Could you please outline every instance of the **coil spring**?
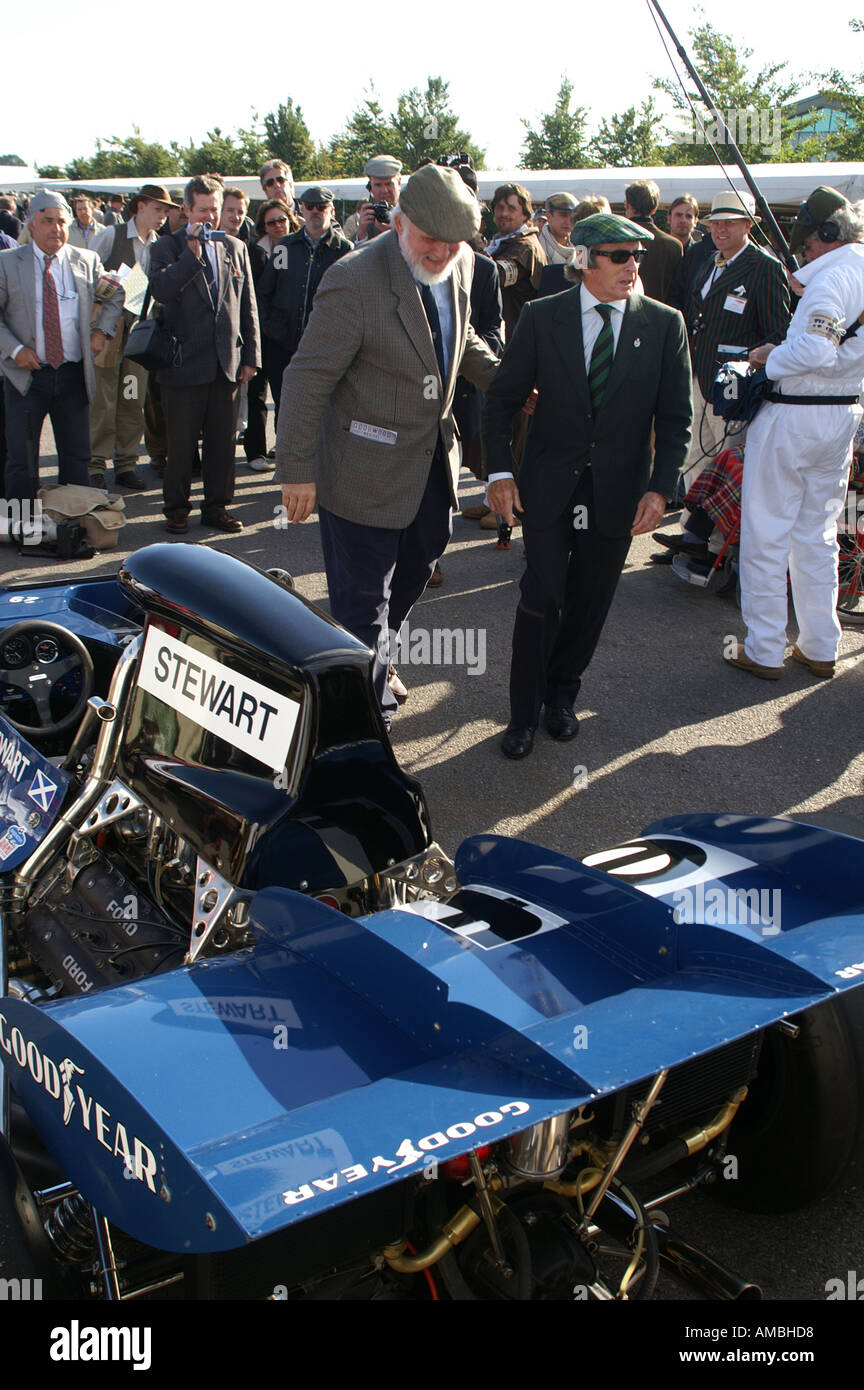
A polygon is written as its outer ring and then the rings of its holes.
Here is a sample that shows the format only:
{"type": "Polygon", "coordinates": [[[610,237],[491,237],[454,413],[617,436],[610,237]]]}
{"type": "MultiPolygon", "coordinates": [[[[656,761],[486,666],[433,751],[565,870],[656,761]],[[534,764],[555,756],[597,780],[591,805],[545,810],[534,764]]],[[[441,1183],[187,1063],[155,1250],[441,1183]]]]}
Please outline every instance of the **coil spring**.
{"type": "Polygon", "coordinates": [[[70,1262],[83,1264],[90,1260],[95,1252],[95,1243],[91,1219],[91,1207],[80,1194],[75,1193],[58,1204],[47,1218],[45,1224],[46,1233],[60,1256],[70,1262]]]}

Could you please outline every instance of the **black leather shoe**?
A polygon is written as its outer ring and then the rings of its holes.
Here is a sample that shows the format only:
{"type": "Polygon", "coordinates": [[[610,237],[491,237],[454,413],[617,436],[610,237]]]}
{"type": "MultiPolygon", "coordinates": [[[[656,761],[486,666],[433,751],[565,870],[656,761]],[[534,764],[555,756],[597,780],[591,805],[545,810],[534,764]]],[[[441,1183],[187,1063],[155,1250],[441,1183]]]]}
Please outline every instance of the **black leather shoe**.
{"type": "Polygon", "coordinates": [[[94,488],[101,489],[105,489],[105,474],[97,472],[89,475],[88,481],[88,485],[94,488]]]}
{"type": "Polygon", "coordinates": [[[201,517],[201,524],[224,532],[235,533],[242,531],[243,523],[237,518],[231,515],[227,510],[223,509],[201,517]]]}
{"type": "Polygon", "coordinates": [[[578,719],[571,708],[564,706],[545,708],[544,722],[548,733],[554,739],[564,741],[570,740],[576,737],[579,731],[578,719]]]}
{"type": "Polygon", "coordinates": [[[670,550],[663,550],[665,551],[653,553],[649,558],[651,563],[657,565],[671,566],[675,557],[675,553],[670,550]]]}
{"type": "Polygon", "coordinates": [[[147,490],[149,485],[137,470],[134,468],[115,476],[115,486],[123,488],[132,491],[142,491],[147,490]]]}
{"type": "Polygon", "coordinates": [[[676,535],[671,533],[656,532],[652,534],[652,539],[676,554],[681,554],[698,559],[705,559],[708,554],[707,543],[703,542],[696,543],[685,541],[680,534],[676,535]]]}
{"type": "Polygon", "coordinates": [[[508,758],[517,760],[527,756],[533,751],[534,736],[536,731],[534,727],[517,727],[507,727],[501,742],[501,752],[508,758]]]}

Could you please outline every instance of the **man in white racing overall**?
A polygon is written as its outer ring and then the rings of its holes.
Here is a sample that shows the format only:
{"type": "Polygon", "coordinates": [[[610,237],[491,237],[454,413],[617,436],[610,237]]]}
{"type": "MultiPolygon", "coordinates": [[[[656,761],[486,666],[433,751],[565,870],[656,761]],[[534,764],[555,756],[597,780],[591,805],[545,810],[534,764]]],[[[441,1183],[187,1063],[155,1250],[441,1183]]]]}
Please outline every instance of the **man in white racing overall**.
{"type": "Polygon", "coordinates": [[[789,238],[793,251],[803,250],[805,263],[792,284],[803,293],[782,345],[766,344],[750,352],[750,366],[765,366],[772,390],[748,432],[744,458],[740,557],[742,613],[747,629],[746,641],[725,652],[728,662],[765,679],[780,679],[786,648],[787,600],[786,572],[790,573],[799,637],[790,655],[820,679],[833,676],[842,631],[836,614],[838,562],[837,519],[844,504],[853,436],[862,413],[858,400],[864,376],[864,328],[857,323],[864,310],[864,203],[852,205],[835,190],[821,186],[802,204],[789,238]]]}

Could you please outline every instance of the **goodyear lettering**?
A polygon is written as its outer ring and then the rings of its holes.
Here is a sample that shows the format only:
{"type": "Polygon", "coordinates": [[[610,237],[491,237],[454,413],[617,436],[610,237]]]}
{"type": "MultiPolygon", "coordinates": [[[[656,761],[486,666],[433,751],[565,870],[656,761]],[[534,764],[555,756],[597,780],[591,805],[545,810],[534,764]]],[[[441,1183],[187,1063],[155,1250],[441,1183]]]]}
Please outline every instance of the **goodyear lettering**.
{"type": "MultiPolygon", "coordinates": [[[[119,1159],[127,1173],[146,1185],[152,1194],[156,1194],[156,1158],[150,1147],[134,1133],[130,1139],[127,1126],[117,1119],[97,1100],[76,1083],[73,1093],[68,1083],[64,1091],[64,1124],[68,1124],[77,1110],[80,1126],[114,1157],[119,1159]]],[[[85,1071],[66,1058],[58,1064],[38,1047],[35,1041],[26,1039],[18,1025],[10,1027],[5,1015],[0,1012],[0,1050],[15,1061],[52,1100],[61,1101],[61,1075],[67,1083],[73,1072],[83,1075],[85,1071]]]]}
{"type": "Polygon", "coordinates": [[[526,1102],[517,1101],[504,1103],[495,1111],[483,1112],[471,1121],[455,1122],[444,1131],[438,1131],[414,1141],[408,1137],[400,1143],[392,1159],[378,1154],[368,1161],[368,1165],[358,1162],[350,1166],[335,1170],[282,1193],[283,1204],[293,1206],[312,1199],[319,1193],[335,1191],[342,1183],[353,1183],[381,1172],[390,1175],[428,1160],[429,1152],[443,1147],[451,1141],[465,1139],[478,1128],[485,1128],[502,1123],[505,1115],[519,1116],[527,1113],[530,1107],[526,1102]]]}

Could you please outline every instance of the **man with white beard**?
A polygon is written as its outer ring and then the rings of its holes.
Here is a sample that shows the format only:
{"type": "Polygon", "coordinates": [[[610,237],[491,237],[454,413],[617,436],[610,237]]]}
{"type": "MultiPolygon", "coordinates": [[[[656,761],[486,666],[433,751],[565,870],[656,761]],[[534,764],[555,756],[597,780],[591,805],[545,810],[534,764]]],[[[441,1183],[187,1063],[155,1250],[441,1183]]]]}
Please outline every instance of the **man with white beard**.
{"type": "Polygon", "coordinates": [[[455,383],[460,373],[484,390],[492,381],[498,360],[470,328],[470,294],[474,257],[466,242],[479,230],[479,203],[453,170],[429,164],[411,176],[392,215],[393,232],[333,265],[322,280],[304,336],[283,377],[276,454],[286,524],[304,522],[317,506],[332,615],[376,652],[372,682],[386,723],[398,703],[388,682],[390,667],[389,632],[398,632],[423,590],[450,537],[452,508],[456,507],[459,459],[452,413],[455,383]]]}

